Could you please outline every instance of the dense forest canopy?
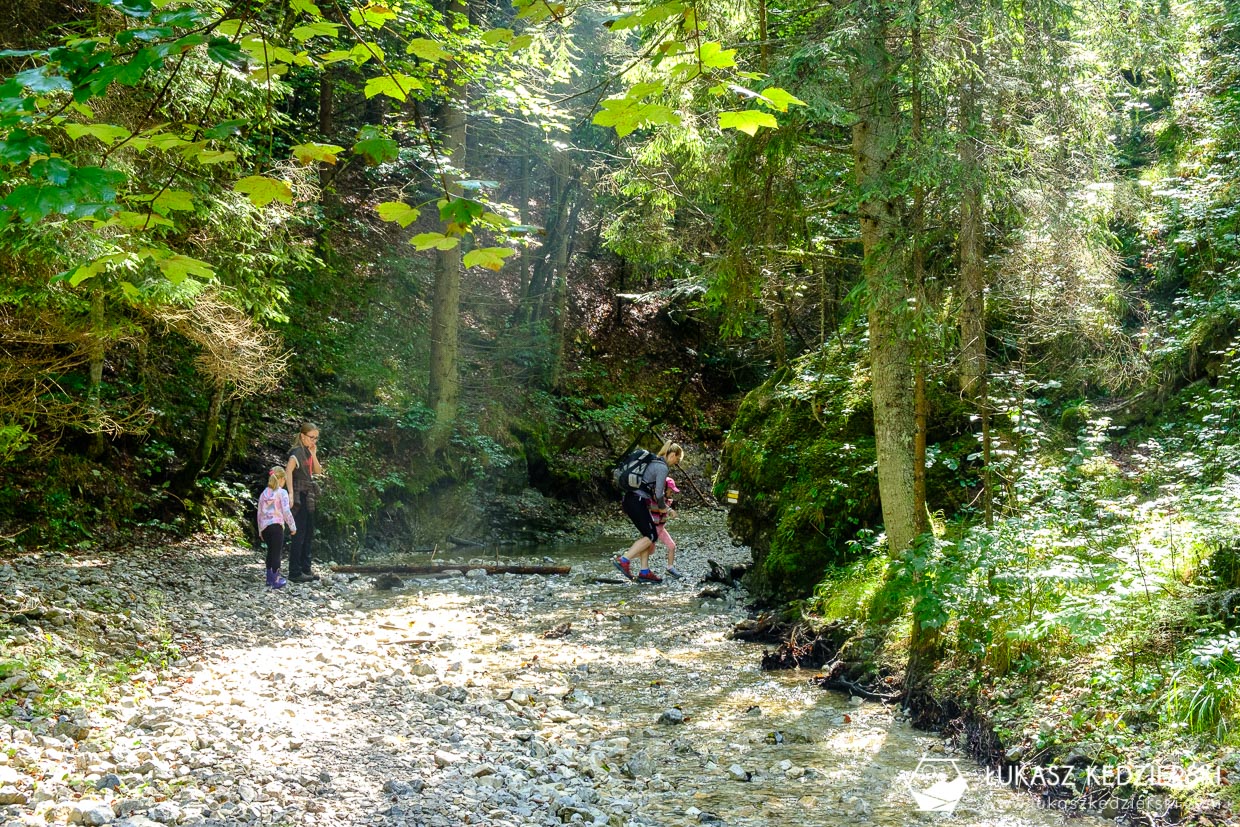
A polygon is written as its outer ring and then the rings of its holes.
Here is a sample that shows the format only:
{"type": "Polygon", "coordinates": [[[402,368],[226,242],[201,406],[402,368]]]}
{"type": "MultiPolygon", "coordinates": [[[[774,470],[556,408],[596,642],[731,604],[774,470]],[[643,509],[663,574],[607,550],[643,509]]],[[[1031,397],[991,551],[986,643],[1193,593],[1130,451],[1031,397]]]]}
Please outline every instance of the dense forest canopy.
{"type": "Polygon", "coordinates": [[[982,3],[903,0],[600,3],[354,2],[179,3],[154,0],[13,1],[0,14],[0,470],[0,532],[8,545],[96,543],[140,526],[189,529],[223,520],[304,418],[324,426],[330,547],[341,557],[466,526],[477,532],[563,526],[562,504],[601,501],[608,464],[628,446],[671,434],[700,449],[684,473],[739,495],[731,526],[756,552],[750,586],[765,603],[872,629],[864,676],[906,675],[983,705],[1021,681],[1058,681],[1105,716],[1087,721],[1045,697],[995,717],[1003,736],[1049,751],[1073,737],[1119,753],[1134,747],[1134,731],[1188,753],[1227,741],[1238,698],[1235,422],[1240,279],[1236,174],[1240,11],[1225,2],[982,3]]]}

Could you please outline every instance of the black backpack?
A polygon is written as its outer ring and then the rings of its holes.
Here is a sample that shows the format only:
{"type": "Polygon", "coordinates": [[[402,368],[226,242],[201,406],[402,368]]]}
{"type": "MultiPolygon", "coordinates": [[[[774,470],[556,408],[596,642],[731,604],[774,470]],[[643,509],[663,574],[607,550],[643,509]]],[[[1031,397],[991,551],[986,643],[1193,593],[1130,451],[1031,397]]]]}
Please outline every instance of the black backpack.
{"type": "Polygon", "coordinates": [[[625,455],[613,470],[612,475],[613,483],[617,489],[623,492],[635,492],[644,488],[643,477],[651,461],[664,461],[655,454],[645,449],[639,448],[625,455]]]}

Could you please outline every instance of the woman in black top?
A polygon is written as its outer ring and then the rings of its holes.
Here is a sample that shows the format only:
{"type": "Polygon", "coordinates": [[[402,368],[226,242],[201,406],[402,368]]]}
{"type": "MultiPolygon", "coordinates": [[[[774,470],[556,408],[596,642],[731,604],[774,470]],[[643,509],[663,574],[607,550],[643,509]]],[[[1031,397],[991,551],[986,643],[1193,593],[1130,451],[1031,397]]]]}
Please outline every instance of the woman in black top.
{"type": "Polygon", "coordinates": [[[308,582],[320,579],[311,569],[311,550],[315,527],[316,498],[310,495],[314,485],[313,476],[323,472],[317,456],[317,445],[320,432],[318,427],[312,423],[301,423],[288,457],[286,468],[286,485],[299,530],[292,538],[289,567],[289,580],[293,582],[308,582]]]}

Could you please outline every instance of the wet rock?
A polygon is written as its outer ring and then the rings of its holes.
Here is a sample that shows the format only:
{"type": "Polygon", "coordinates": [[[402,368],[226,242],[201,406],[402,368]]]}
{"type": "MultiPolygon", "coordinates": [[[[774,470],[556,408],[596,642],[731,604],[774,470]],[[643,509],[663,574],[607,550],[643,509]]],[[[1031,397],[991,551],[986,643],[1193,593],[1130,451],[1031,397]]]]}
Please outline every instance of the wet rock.
{"type": "Polygon", "coordinates": [[[685,716],[682,710],[675,708],[670,708],[662,713],[659,718],[657,723],[667,725],[678,725],[685,723],[685,716]]]}

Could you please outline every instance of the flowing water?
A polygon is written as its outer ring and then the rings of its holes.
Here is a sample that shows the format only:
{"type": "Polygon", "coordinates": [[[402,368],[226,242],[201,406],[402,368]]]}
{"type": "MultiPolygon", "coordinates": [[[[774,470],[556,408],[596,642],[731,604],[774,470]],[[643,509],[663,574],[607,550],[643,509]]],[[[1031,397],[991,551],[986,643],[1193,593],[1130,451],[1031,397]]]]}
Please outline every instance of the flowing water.
{"type": "MultiPolygon", "coordinates": [[[[592,777],[603,800],[619,801],[629,823],[667,825],[712,824],[751,825],[1062,825],[1062,816],[1003,786],[935,735],[912,729],[896,707],[850,699],[811,685],[812,671],[763,672],[758,666],[763,647],[725,639],[732,625],[746,616],[743,591],[723,600],[698,598],[707,557],[726,564],[747,559],[748,549],[732,547],[715,518],[706,516],[686,534],[677,563],[693,578],[654,586],[620,582],[610,556],[628,541],[622,535],[584,546],[499,552],[501,561],[572,564],[571,577],[500,577],[415,580],[388,605],[396,627],[418,628],[451,642],[439,658],[472,691],[503,699],[511,692],[572,699],[576,715],[565,720],[544,720],[540,735],[572,757],[570,773],[589,765],[585,753],[607,749],[609,757],[592,777]],[[932,788],[958,801],[952,813],[922,811],[913,794],[932,788]],[[545,639],[543,633],[568,623],[572,629],[561,639],[545,639]],[[684,723],[659,722],[664,713],[677,708],[684,723]]],[[[450,556],[463,564],[495,561],[494,551],[450,556]]]]}

